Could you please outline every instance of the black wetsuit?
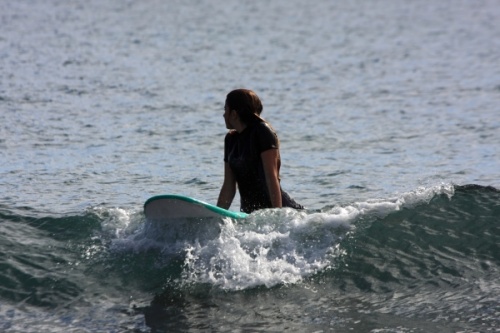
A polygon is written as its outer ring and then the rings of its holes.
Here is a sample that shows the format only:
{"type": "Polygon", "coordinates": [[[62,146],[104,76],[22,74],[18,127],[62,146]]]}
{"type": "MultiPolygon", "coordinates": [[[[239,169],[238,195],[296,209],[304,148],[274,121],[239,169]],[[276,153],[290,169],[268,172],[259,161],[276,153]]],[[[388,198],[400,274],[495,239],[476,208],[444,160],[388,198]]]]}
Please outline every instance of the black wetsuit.
{"type": "MultiPolygon", "coordinates": [[[[225,140],[224,161],[228,162],[235,176],[239,189],[241,201],[241,211],[248,213],[258,209],[271,208],[272,206],[266,181],[261,157],[261,153],[267,150],[279,148],[279,142],[276,134],[265,122],[260,122],[246,128],[240,133],[235,131],[231,131],[226,135],[225,140]]],[[[282,198],[282,206],[300,209],[304,208],[297,203],[285,192],[281,188],[282,198]]],[[[278,173],[280,166],[280,161],[278,161],[278,173]]]]}

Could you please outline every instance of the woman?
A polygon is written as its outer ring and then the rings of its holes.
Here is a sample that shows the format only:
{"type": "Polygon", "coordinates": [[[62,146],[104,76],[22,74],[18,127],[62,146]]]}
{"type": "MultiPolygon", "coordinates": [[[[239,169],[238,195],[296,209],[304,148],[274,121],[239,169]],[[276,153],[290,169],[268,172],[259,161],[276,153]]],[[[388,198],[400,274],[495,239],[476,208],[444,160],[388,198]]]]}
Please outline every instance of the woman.
{"type": "Polygon", "coordinates": [[[228,209],[232,203],[238,186],[241,200],[241,211],[248,213],[259,209],[288,207],[303,209],[301,205],[297,204],[288,194],[281,189],[279,174],[280,166],[279,141],[277,135],[269,124],[260,117],[263,108],[260,99],[253,91],[245,89],[237,89],[229,93],[226,98],[224,117],[226,126],[230,131],[225,137],[224,160],[224,180],[216,206],[228,209]]]}

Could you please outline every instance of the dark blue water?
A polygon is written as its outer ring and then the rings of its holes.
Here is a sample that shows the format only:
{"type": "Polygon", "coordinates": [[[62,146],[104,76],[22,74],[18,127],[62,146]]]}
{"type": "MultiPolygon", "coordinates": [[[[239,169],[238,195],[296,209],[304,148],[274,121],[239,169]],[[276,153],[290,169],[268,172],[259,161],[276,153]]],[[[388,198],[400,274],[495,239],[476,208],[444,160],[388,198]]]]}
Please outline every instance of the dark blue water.
{"type": "MultiPolygon", "coordinates": [[[[495,1],[399,1],[387,0],[339,2],[261,1],[227,3],[222,1],[20,1],[0,3],[0,302],[0,330],[7,332],[434,332],[496,332],[500,325],[499,249],[500,127],[499,7],[495,1]],[[222,181],[224,124],[222,116],[225,94],[236,87],[254,88],[264,102],[264,114],[281,137],[282,186],[309,210],[302,212],[283,210],[258,212],[242,223],[230,220],[210,221],[206,231],[180,227],[174,232],[145,221],[141,205],[151,196],[165,193],[182,194],[215,203],[222,181]]],[[[231,208],[239,210],[238,197],[231,208]]]]}
{"type": "Polygon", "coordinates": [[[237,330],[260,331],[377,331],[420,332],[493,331],[497,328],[499,311],[500,229],[500,192],[493,188],[469,185],[437,190],[430,196],[410,194],[398,201],[370,202],[326,208],[321,212],[302,213],[273,211],[262,212],[240,223],[229,220],[221,221],[221,234],[215,238],[209,233],[190,240],[179,234],[177,242],[163,243],[161,231],[149,232],[151,227],[141,214],[132,214],[125,218],[117,211],[91,211],[78,215],[34,217],[28,212],[1,209],[2,245],[0,283],[2,304],[0,318],[4,332],[33,331],[232,331],[237,330]]]}

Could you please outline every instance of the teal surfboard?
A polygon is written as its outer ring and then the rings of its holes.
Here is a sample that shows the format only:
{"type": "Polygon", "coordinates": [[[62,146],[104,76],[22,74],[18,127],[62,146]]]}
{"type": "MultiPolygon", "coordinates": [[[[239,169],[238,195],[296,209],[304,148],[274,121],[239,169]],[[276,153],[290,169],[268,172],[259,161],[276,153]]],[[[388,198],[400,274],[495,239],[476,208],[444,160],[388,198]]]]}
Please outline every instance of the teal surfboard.
{"type": "Polygon", "coordinates": [[[160,220],[172,219],[193,218],[227,217],[235,219],[240,219],[248,217],[246,213],[227,210],[216,206],[187,196],[166,194],[152,197],[147,200],[144,205],[144,212],[147,219],[160,220]]]}

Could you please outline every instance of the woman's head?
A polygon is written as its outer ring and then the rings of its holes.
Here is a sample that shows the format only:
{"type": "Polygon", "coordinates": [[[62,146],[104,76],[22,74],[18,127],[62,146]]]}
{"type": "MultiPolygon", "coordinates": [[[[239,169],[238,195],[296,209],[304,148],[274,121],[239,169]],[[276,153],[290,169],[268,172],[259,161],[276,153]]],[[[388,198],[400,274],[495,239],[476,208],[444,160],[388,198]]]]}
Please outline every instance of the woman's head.
{"type": "Polygon", "coordinates": [[[250,124],[256,122],[262,121],[260,115],[263,109],[262,103],[256,93],[251,90],[245,89],[237,89],[232,91],[227,95],[226,100],[226,107],[231,110],[235,110],[239,116],[241,121],[246,124],[250,124]]]}

